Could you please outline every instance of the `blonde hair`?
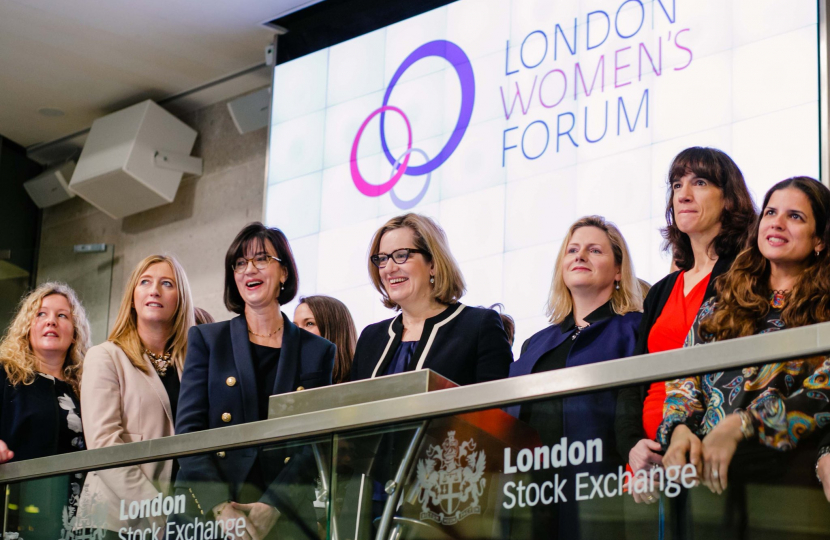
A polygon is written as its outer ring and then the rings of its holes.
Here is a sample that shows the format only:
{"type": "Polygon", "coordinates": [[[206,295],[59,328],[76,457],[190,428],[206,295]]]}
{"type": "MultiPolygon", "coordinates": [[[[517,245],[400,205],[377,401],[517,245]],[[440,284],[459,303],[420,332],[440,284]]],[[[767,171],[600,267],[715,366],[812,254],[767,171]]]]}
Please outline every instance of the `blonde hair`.
{"type": "Polygon", "coordinates": [[[80,395],[80,375],[83,358],[90,346],[91,334],[88,320],[84,309],[75,292],[67,284],[56,282],[48,282],[41,285],[24,297],[20,302],[14,319],[0,342],[0,361],[11,384],[15,385],[20,384],[29,385],[34,382],[39,362],[32,349],[29,337],[32,324],[44,298],[56,294],[62,295],[69,302],[74,330],[73,339],[67,352],[63,370],[64,379],[72,386],[76,394],[80,395]]]}
{"type": "Polygon", "coordinates": [[[435,221],[428,217],[413,213],[408,213],[391,219],[374,234],[370,244],[368,266],[369,274],[374,286],[382,296],[382,302],[385,307],[399,310],[400,306],[391,300],[381,280],[379,270],[371,261],[371,256],[377,254],[383,235],[390,231],[408,227],[413,233],[415,248],[425,251],[424,258],[434,265],[434,281],[432,295],[437,302],[448,305],[459,301],[466,291],[465,281],[457,262],[451,254],[445,232],[435,221]]]}
{"type": "Polygon", "coordinates": [[[611,305],[614,312],[619,315],[630,312],[643,311],[643,296],[642,287],[635,273],[630,253],[624,238],[618,228],[611,222],[600,216],[585,216],[578,220],[570,227],[557,256],[546,312],[551,324],[560,324],[573,310],[573,302],[571,294],[565,283],[561,266],[569,244],[576,230],[585,227],[595,227],[605,232],[611,245],[616,264],[620,266],[621,278],[619,284],[619,289],[612,289],[611,305]]]}
{"type": "Polygon", "coordinates": [[[143,354],[145,348],[140,339],[137,329],[137,315],[133,302],[134,292],[140,278],[151,265],[159,263],[169,263],[175,276],[178,298],[177,307],[173,322],[173,330],[167,342],[171,345],[171,356],[178,370],[182,373],[187,347],[187,333],[195,323],[193,302],[189,285],[184,269],[174,257],[167,255],[151,255],[142,260],[133,271],[126,286],[116,321],[108,339],[123,350],[135,367],[146,374],[150,372],[143,354]]]}

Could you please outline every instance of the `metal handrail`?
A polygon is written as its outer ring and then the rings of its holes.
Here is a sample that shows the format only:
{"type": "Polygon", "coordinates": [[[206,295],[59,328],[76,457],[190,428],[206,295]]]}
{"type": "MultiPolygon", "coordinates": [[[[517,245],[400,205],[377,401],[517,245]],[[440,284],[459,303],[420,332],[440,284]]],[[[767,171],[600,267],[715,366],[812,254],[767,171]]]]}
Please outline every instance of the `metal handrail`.
{"type": "Polygon", "coordinates": [[[200,453],[291,441],[316,442],[314,438],[359,429],[389,425],[573,394],[676,378],[692,374],[720,371],[725,369],[812,356],[830,351],[830,322],[821,324],[683,349],[634,357],[456,388],[331,409],[217,429],[7,464],[0,466],[0,482],[10,482],[80,471],[115,467],[173,458],[200,453]]]}

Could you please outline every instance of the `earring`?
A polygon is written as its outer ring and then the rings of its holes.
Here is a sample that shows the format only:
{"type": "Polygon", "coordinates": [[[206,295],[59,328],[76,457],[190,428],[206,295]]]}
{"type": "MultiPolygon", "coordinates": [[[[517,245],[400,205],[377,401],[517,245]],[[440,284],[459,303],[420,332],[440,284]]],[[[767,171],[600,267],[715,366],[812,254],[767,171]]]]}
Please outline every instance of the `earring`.
{"type": "Polygon", "coordinates": [[[434,277],[430,277],[430,283],[433,284],[434,284],[435,280],[434,277]]]}
{"type": "Polygon", "coordinates": [[[817,258],[820,256],[820,250],[816,249],[815,254],[817,258]]]}
{"type": "Polygon", "coordinates": [[[281,281],[280,290],[284,290],[284,283],[282,282],[281,281]]]}
{"type": "Polygon", "coordinates": [[[616,282],[615,283],[615,289],[618,290],[620,289],[620,286],[618,281],[616,282]]]}

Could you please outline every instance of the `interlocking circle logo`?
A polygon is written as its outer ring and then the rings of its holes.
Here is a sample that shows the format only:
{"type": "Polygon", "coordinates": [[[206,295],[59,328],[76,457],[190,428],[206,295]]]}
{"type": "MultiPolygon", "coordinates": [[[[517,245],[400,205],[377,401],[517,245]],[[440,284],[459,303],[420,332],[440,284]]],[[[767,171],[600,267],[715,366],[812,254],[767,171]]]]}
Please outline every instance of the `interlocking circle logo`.
{"type": "Polygon", "coordinates": [[[422,200],[428,189],[432,171],[441,166],[453,153],[463,138],[471,118],[475,97],[475,84],[473,71],[469,59],[460,47],[453,43],[445,40],[436,40],[423,45],[411,53],[398,68],[391,80],[385,94],[382,106],[370,114],[363,122],[358,130],[351,149],[350,162],[351,175],[356,188],[363,194],[370,197],[377,197],[389,192],[394,204],[402,209],[410,209],[422,200]],[[413,137],[411,125],[405,113],[400,109],[388,104],[393,89],[406,70],[417,61],[432,56],[445,59],[453,66],[459,78],[461,89],[461,106],[456,126],[442,150],[431,161],[424,150],[412,147],[413,137]],[[383,151],[392,168],[390,178],[382,184],[372,184],[366,181],[360,173],[357,161],[358,146],[364,131],[371,120],[380,114],[380,139],[383,151]],[[406,151],[397,160],[390,152],[385,135],[385,116],[387,112],[394,113],[402,118],[406,126],[408,138],[406,151]],[[393,189],[404,174],[411,176],[427,176],[424,187],[413,199],[403,200],[396,196],[393,189]],[[419,155],[426,161],[421,165],[409,167],[410,156],[414,153],[419,155]]]}

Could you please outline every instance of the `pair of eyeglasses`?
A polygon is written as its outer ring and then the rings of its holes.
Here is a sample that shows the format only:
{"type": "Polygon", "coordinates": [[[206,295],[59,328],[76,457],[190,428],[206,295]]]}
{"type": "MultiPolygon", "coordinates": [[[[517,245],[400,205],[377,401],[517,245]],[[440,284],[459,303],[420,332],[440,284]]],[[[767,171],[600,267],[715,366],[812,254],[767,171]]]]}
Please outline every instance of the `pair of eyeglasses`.
{"type": "Polygon", "coordinates": [[[397,264],[400,265],[406,263],[411,253],[419,253],[423,255],[428,255],[429,253],[424,250],[413,248],[403,248],[394,251],[389,254],[383,253],[379,253],[370,257],[371,262],[378,268],[384,268],[387,264],[390,258],[397,264]]]}
{"type": "Polygon", "coordinates": [[[242,273],[246,271],[249,263],[253,263],[254,267],[260,270],[266,269],[273,260],[281,263],[281,259],[267,254],[259,254],[252,258],[239,257],[231,266],[235,273],[242,273]]]}

